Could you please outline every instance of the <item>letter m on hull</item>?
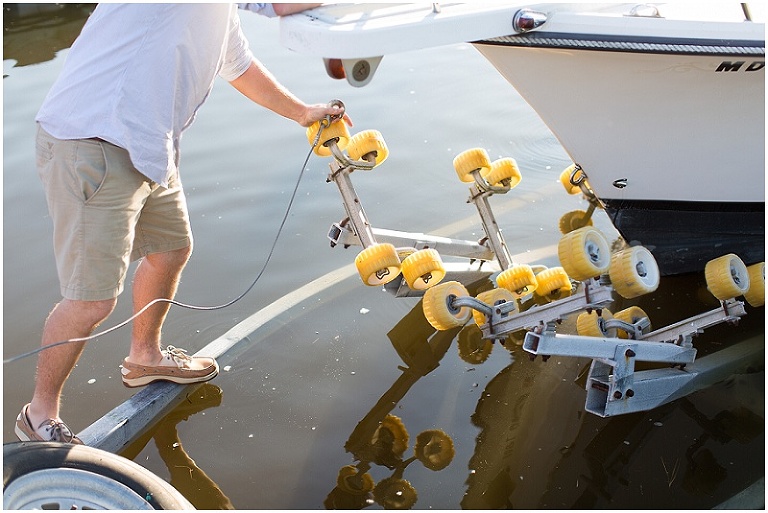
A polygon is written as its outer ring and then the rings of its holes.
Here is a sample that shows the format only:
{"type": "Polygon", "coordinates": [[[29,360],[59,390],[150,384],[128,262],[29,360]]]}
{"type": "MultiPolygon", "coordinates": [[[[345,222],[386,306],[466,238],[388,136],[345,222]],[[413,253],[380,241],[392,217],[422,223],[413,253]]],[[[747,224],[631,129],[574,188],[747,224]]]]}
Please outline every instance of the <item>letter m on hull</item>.
{"type": "Polygon", "coordinates": [[[738,61],[734,62],[728,61],[723,61],[716,70],[716,72],[729,71],[738,71],[744,65],[745,61],[738,61]]]}

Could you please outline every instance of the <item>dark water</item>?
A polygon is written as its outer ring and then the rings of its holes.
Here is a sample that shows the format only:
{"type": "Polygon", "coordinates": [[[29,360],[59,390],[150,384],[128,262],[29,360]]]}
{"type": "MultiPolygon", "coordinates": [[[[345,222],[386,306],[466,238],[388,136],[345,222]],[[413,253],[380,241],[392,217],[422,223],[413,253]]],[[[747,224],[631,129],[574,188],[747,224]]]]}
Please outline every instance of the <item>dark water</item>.
{"type": "MultiPolygon", "coordinates": [[[[565,357],[531,361],[514,341],[493,345],[487,359],[467,351],[482,345],[477,327],[436,334],[423,317],[419,298],[399,298],[362,285],[351,264],[357,249],[330,248],[325,235],[330,225],[344,216],[337,190],[325,182],[328,161],[313,155],[271,264],[252,292],[230,308],[209,313],[173,308],[164,332],[165,341],[195,351],[239,324],[245,338],[220,360],[223,371],[214,381],[190,392],[185,402],[123,453],[179,488],[199,508],[276,509],[383,508],[385,497],[347,493],[337,487],[337,475],[350,464],[365,472],[397,503],[418,509],[499,508],[699,509],[713,507],[764,476],[764,364],[762,360],[717,385],[651,411],[604,419],[585,412],[583,378],[589,360],[565,357]],[[451,447],[445,468],[430,469],[412,455],[432,434],[451,447]],[[383,422],[398,438],[393,452],[378,427],[383,422]]],[[[535,114],[469,44],[385,57],[371,85],[360,90],[326,77],[320,61],[297,55],[278,46],[277,22],[244,12],[242,23],[256,53],[281,81],[306,101],[344,100],[356,124],[352,132],[372,128],[382,131],[391,157],[373,172],[355,174],[355,183],[370,218],[377,227],[477,240],[483,229],[451,165],[454,155],[471,147],[485,147],[493,157],[515,156],[524,176],[516,190],[491,202],[516,261],[556,265],[557,223],[562,213],[587,206],[585,200],[564,193],[556,178],[570,160],[535,114]]],[[[221,81],[182,144],[182,167],[196,241],[195,252],[183,277],[178,300],[211,306],[234,299],[251,283],[267,255],[309,146],[301,128],[249,103],[221,81]]],[[[25,19],[22,27],[4,24],[3,137],[3,345],[5,358],[37,347],[45,315],[59,298],[51,247],[51,228],[33,160],[34,116],[88,10],[70,5],[57,14],[25,19]]],[[[118,366],[128,347],[126,328],[91,342],[66,386],[62,415],[77,432],[132,395],[120,382],[118,366]]],[[[612,311],[639,304],[659,327],[716,307],[701,275],[666,278],[656,293],[631,301],[617,299],[612,311]]],[[[3,367],[3,441],[15,441],[12,424],[20,406],[31,398],[35,359],[31,358],[3,367]]],[[[736,327],[723,325],[706,331],[694,341],[700,357],[749,339],[764,340],[764,310],[747,306],[748,314],[736,327]]],[[[107,327],[129,316],[128,287],[107,327]]],[[[610,239],[616,235],[602,214],[595,221],[610,239]]]]}

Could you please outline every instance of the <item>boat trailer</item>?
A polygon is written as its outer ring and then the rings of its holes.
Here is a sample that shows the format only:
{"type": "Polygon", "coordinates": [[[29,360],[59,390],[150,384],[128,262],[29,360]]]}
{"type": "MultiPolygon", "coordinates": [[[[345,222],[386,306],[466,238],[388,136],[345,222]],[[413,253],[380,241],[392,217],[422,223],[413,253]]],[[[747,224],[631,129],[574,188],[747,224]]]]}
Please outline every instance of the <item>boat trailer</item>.
{"type": "Polygon", "coordinates": [[[697,365],[693,337],[712,326],[723,323],[735,324],[746,314],[744,303],[734,298],[743,295],[752,306],[764,305],[764,262],[748,267],[733,253],[709,262],[705,270],[708,289],[721,303],[720,307],[651,332],[650,318],[637,306],[612,314],[607,309],[616,293],[628,300],[655,291],[661,278],[653,255],[642,246],[631,246],[613,252],[603,234],[592,226],[591,215],[603,206],[590,188],[583,170],[574,163],[559,178],[569,194],[583,193],[590,205],[589,210],[569,212],[560,219],[562,237],[557,250],[562,268],[515,264],[488,201],[494,194],[506,194],[520,182],[520,174],[514,159],[506,158],[491,162],[485,150],[477,148],[458,154],[453,164],[461,181],[471,183],[469,201],[476,206],[486,236],[477,242],[373,228],[350,178],[355,170],[372,170],[387,158],[388,150],[379,132],[370,129],[350,137],[342,121],[328,119],[311,125],[306,134],[317,155],[333,157],[327,181],[337,185],[347,217],[331,226],[328,235],[332,247],[358,245],[364,248],[355,260],[361,279],[368,286],[382,286],[397,297],[423,296],[424,316],[440,332],[465,325],[473,316],[485,339],[502,341],[512,334],[524,331],[523,349],[533,358],[556,356],[592,358],[586,386],[586,411],[604,417],[649,410],[723,379],[723,374],[711,372],[714,367],[733,371],[733,364],[755,356],[756,347],[745,351],[722,351],[724,358],[707,357],[707,365],[697,365]],[[486,277],[494,279],[497,287],[472,297],[462,284],[486,277]],[[577,335],[557,333],[557,328],[567,316],[578,314],[577,335]],[[636,362],[652,362],[661,367],[648,370],[636,370],[636,362]],[[443,264],[440,255],[463,258],[463,263],[443,264]]]}

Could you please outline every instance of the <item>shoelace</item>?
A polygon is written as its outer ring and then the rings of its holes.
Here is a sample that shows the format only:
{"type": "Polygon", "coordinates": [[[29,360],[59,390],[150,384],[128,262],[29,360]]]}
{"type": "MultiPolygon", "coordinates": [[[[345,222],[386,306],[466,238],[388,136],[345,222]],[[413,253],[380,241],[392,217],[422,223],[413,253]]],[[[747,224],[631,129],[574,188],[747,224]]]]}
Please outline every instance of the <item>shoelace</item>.
{"type": "Polygon", "coordinates": [[[169,357],[173,359],[177,364],[181,366],[185,368],[192,359],[192,358],[186,354],[186,350],[170,345],[169,344],[163,352],[169,357]]]}
{"type": "Polygon", "coordinates": [[[74,435],[65,423],[60,421],[56,421],[52,419],[49,419],[40,424],[39,428],[47,424],[48,424],[45,428],[46,433],[50,436],[49,440],[53,441],[70,443],[74,439],[74,435]]]}

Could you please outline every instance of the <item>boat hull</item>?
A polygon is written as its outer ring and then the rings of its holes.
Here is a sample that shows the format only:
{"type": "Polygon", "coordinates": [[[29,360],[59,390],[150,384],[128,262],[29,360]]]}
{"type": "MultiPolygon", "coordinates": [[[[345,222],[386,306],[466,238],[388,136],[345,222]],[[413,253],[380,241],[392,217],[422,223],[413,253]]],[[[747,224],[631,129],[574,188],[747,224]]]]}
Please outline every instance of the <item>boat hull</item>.
{"type": "Polygon", "coordinates": [[[653,252],[664,275],[700,271],[708,260],[732,251],[749,263],[764,260],[765,124],[764,48],[755,48],[755,55],[738,55],[733,47],[709,47],[698,45],[699,53],[675,52],[672,44],[653,46],[662,51],[618,50],[615,44],[537,34],[533,37],[513,36],[475,43],[477,48],[517,90],[544,121],[576,164],[581,165],[595,194],[603,202],[614,225],[628,242],[645,245],[653,252]],[[588,49],[567,46],[585,45],[588,49]]]}

